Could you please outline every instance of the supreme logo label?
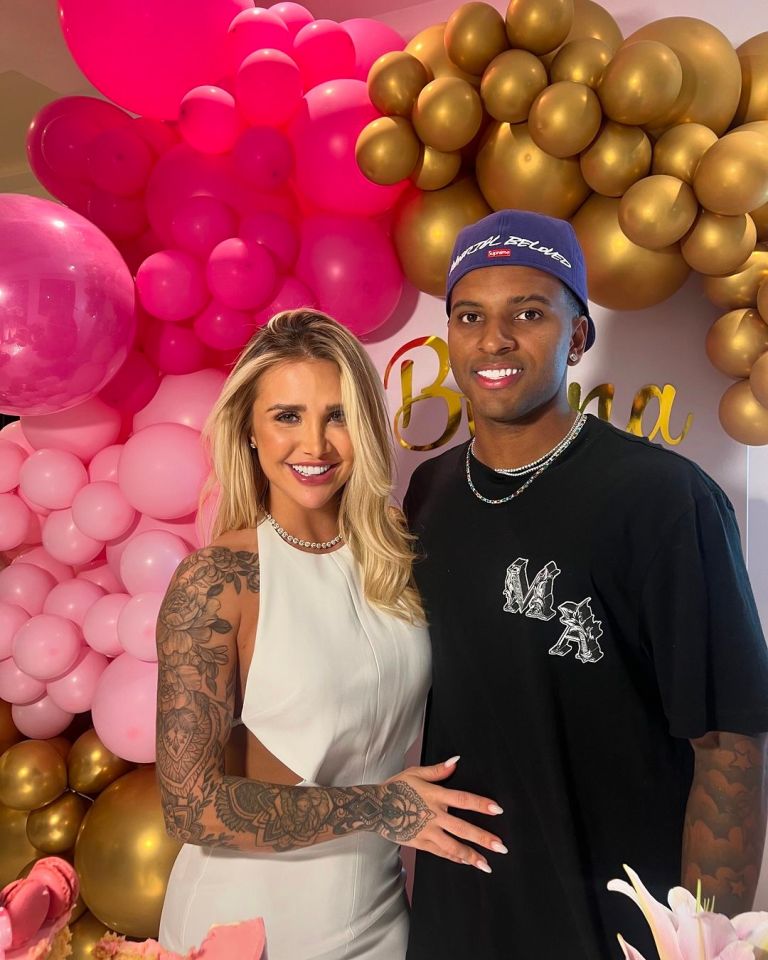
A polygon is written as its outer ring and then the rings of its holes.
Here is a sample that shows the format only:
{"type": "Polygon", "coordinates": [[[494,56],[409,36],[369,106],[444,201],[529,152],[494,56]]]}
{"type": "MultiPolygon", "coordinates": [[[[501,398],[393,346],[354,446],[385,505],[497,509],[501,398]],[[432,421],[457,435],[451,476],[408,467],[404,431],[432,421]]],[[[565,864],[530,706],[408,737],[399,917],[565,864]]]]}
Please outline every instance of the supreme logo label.
{"type": "Polygon", "coordinates": [[[494,249],[487,250],[487,259],[493,259],[501,257],[511,257],[511,250],[504,248],[498,248],[494,249]]]}

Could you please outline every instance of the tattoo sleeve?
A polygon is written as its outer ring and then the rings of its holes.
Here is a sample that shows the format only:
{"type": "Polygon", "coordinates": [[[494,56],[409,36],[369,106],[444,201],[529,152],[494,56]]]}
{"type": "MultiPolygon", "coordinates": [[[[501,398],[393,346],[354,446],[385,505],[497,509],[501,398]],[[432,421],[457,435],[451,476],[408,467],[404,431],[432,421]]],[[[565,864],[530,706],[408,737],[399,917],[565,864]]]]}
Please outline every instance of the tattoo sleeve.
{"type": "Polygon", "coordinates": [[[180,564],[163,602],[158,619],[157,640],[159,666],[157,721],[157,769],[167,831],[180,841],[250,850],[256,848],[280,851],[311,845],[360,830],[376,833],[396,843],[412,840],[435,815],[418,794],[405,781],[347,787],[308,787],[279,785],[224,775],[224,751],[232,725],[237,669],[236,633],[239,620],[237,598],[243,591],[259,593],[259,558],[253,553],[214,547],[198,551],[180,564]]]}
{"type": "Polygon", "coordinates": [[[714,732],[693,743],[695,754],[695,770],[686,812],[683,845],[683,884],[694,892],[700,879],[703,897],[715,898],[715,910],[731,915],[751,910],[762,860],[766,820],[766,738],[714,732]]]}

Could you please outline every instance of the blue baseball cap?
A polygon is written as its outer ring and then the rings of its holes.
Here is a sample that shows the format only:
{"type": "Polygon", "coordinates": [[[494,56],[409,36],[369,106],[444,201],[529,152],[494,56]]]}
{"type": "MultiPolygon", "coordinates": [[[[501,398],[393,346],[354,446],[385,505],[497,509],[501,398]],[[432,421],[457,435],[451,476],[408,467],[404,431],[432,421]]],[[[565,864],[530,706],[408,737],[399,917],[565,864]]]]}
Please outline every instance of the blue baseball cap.
{"type": "Polygon", "coordinates": [[[446,312],[450,314],[451,292],[458,280],[471,271],[493,265],[530,267],[548,273],[562,282],[576,297],[588,322],[588,331],[585,349],[589,349],[595,341],[594,323],[589,313],[586,270],[582,251],[574,230],[569,222],[533,212],[510,209],[495,212],[461,230],[455,241],[446,283],[446,312]]]}

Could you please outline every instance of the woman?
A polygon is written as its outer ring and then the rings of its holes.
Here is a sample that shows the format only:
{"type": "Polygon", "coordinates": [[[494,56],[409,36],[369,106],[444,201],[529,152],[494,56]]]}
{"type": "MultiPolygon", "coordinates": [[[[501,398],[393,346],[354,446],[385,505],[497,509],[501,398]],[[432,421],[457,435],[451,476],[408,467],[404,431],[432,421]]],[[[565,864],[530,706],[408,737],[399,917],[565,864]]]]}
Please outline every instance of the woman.
{"type": "Polygon", "coordinates": [[[455,793],[436,784],[452,773],[454,760],[434,768],[402,769],[405,753],[418,734],[429,678],[429,649],[420,602],[412,581],[410,543],[400,515],[389,506],[392,454],[385,403],[376,370],[350,332],[325,315],[303,310],[279,314],[248,343],[227,381],[206,427],[215,483],[220,489],[211,545],[180,564],[159,615],[158,771],[168,832],[185,843],[170,877],[159,937],[166,947],[180,951],[200,941],[210,925],[264,916],[271,960],[402,959],[405,954],[407,918],[397,844],[403,843],[489,871],[485,857],[461,840],[500,850],[499,839],[447,813],[448,806],[488,813],[497,809],[489,799],[455,793]],[[224,753],[237,705],[247,732],[245,777],[225,774],[224,753]]]}

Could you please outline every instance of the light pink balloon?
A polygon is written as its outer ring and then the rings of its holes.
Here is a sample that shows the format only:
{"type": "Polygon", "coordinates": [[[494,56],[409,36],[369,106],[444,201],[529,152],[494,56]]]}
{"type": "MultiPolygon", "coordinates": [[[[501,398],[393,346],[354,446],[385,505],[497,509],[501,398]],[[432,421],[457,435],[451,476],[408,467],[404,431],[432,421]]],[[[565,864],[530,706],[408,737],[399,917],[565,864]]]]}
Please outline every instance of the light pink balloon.
{"type": "Polygon", "coordinates": [[[98,736],[107,748],[124,759],[138,763],[152,763],[155,758],[155,729],[156,695],[158,669],[157,664],[138,660],[128,654],[123,654],[109,664],[99,679],[91,708],[94,727],[98,736]]]}
{"type": "Polygon", "coordinates": [[[33,564],[26,563],[13,563],[0,572],[0,599],[20,606],[31,616],[41,613],[46,597],[56,582],[55,577],[47,570],[33,564]]]}
{"type": "Polygon", "coordinates": [[[85,641],[92,649],[109,657],[118,656],[123,650],[118,636],[117,625],[120,613],[130,598],[127,593],[112,593],[104,596],[96,601],[86,614],[83,624],[83,633],[85,641]]]}
{"type": "Polygon", "coordinates": [[[194,372],[206,366],[207,357],[205,347],[191,329],[172,323],[155,322],[146,332],[143,339],[143,350],[162,373],[179,375],[194,372]]]}
{"type": "Polygon", "coordinates": [[[252,8],[235,15],[229,27],[227,41],[231,72],[236,72],[243,60],[254,51],[264,48],[269,48],[288,53],[292,50],[292,37],[284,21],[273,12],[259,8],[252,8]]]}
{"type": "Polygon", "coordinates": [[[87,647],[82,650],[78,659],[72,668],[62,677],[47,683],[47,693],[56,705],[63,710],[78,713],[90,710],[97,684],[108,663],[106,656],[87,647]]]}
{"type": "Polygon", "coordinates": [[[20,469],[27,457],[25,451],[10,440],[6,441],[0,438],[0,493],[12,492],[18,485],[20,469]]]}
{"type": "MultiPolygon", "coordinates": [[[[146,356],[137,350],[132,350],[121,368],[99,394],[102,400],[124,414],[131,415],[149,402],[157,388],[159,381],[158,370],[151,364],[146,356]]],[[[152,319],[148,322],[156,322],[152,319]]]]}
{"type": "Polygon", "coordinates": [[[254,126],[279,127],[290,120],[300,103],[304,88],[302,74],[295,60],[286,53],[276,49],[262,48],[250,53],[241,63],[235,77],[235,92],[239,109],[248,123],[254,126]]]}
{"type": "Polygon", "coordinates": [[[134,595],[144,593],[157,593],[164,594],[177,567],[190,551],[186,543],[178,537],[165,531],[148,531],[132,538],[124,551],[120,563],[121,578],[129,592],[134,595]]]}
{"type": "Polygon", "coordinates": [[[21,490],[17,488],[16,494],[41,520],[48,516],[51,512],[49,509],[42,506],[29,499],[21,490]]]}
{"type": "Polygon", "coordinates": [[[283,281],[274,299],[264,308],[253,315],[256,327],[263,326],[276,314],[286,310],[292,310],[302,308],[317,308],[318,304],[316,296],[307,285],[293,276],[286,276],[283,281]]]}
{"type": "Polygon", "coordinates": [[[58,735],[64,731],[72,721],[74,714],[62,709],[54,703],[50,696],[46,695],[31,703],[20,705],[16,704],[12,706],[12,719],[17,728],[27,737],[35,739],[48,739],[58,735]]]}
{"type": "Polygon", "coordinates": [[[64,563],[76,566],[93,560],[103,549],[103,542],[87,536],[75,524],[71,508],[63,510],[55,510],[44,520],[42,535],[43,545],[50,555],[64,563]]]}
{"type": "Polygon", "coordinates": [[[267,126],[259,126],[246,129],[239,138],[232,152],[232,164],[237,177],[244,183],[262,191],[270,191],[283,186],[292,173],[294,162],[292,145],[284,133],[267,126]]]}
{"type": "Polygon", "coordinates": [[[319,19],[301,28],[294,39],[293,56],[300,69],[306,91],[330,80],[354,77],[356,54],[352,38],[336,21],[319,19]]]}
{"type": "Polygon", "coordinates": [[[102,190],[121,196],[130,197],[143,192],[155,160],[155,155],[135,126],[128,124],[123,126],[106,130],[99,134],[88,143],[87,152],[88,173],[93,183],[102,190]]]}
{"type": "Polygon", "coordinates": [[[262,244],[272,253],[283,271],[289,271],[294,264],[298,255],[299,245],[299,234],[294,224],[279,215],[268,212],[263,212],[244,217],[240,227],[240,235],[242,239],[262,244]]]}
{"type": "Polygon", "coordinates": [[[0,699],[13,704],[24,704],[33,702],[45,694],[45,683],[26,674],[17,667],[12,657],[0,661],[0,699]]]}
{"type": "Polygon", "coordinates": [[[57,616],[70,620],[78,626],[82,627],[86,614],[96,601],[105,595],[105,591],[98,585],[88,580],[75,578],[65,581],[54,586],[47,597],[43,607],[43,613],[57,616]]]}
{"type": "Polygon", "coordinates": [[[106,541],[122,536],[132,525],[136,516],[136,512],[126,499],[116,482],[103,481],[88,484],[79,491],[72,504],[72,515],[75,523],[81,532],[97,540],[106,541]]]}
{"type": "Polygon", "coordinates": [[[28,454],[33,452],[34,448],[29,443],[23,432],[20,420],[14,420],[0,429],[0,438],[5,442],[12,443],[19,447],[28,454]]]}
{"type": "Polygon", "coordinates": [[[152,662],[157,661],[156,638],[156,627],[159,613],[163,600],[163,593],[142,593],[134,595],[121,610],[118,621],[118,636],[125,651],[138,659],[152,662]]]}
{"type": "Polygon", "coordinates": [[[168,532],[180,538],[190,547],[199,547],[195,512],[176,520],[159,520],[147,515],[141,515],[136,525],[123,537],[110,542],[106,547],[107,559],[111,569],[118,575],[120,571],[120,563],[125,550],[132,539],[142,533],[159,530],[168,532]]]}
{"type": "Polygon", "coordinates": [[[288,28],[293,38],[302,27],[313,21],[314,17],[312,13],[305,7],[295,2],[283,2],[271,6],[270,11],[278,15],[284,22],[288,28]]]}
{"type": "Polygon", "coordinates": [[[33,564],[51,573],[58,583],[73,578],[73,571],[72,567],[57,560],[50,556],[43,546],[37,546],[27,550],[25,550],[13,559],[13,563],[20,563],[33,564]]]}
{"type": "Polygon", "coordinates": [[[76,662],[83,643],[81,631],[73,622],[62,617],[48,614],[40,614],[30,618],[16,633],[13,640],[13,660],[19,668],[30,676],[45,681],[57,678],[65,674],[76,662]]]}
{"type": "Polygon", "coordinates": [[[215,350],[237,350],[245,344],[254,331],[254,323],[252,315],[247,312],[231,308],[212,300],[208,305],[195,319],[193,326],[195,334],[201,342],[215,350]]]}
{"type": "Polygon", "coordinates": [[[341,26],[350,36],[354,45],[356,57],[355,78],[366,81],[370,68],[379,57],[390,51],[402,51],[405,46],[405,40],[392,28],[386,24],[376,20],[367,18],[356,18],[342,21],[341,26]]]}
{"type": "Polygon", "coordinates": [[[95,455],[89,464],[88,471],[90,482],[117,482],[118,464],[123,448],[123,444],[114,444],[107,447],[95,455]]]}
{"type": "Polygon", "coordinates": [[[153,316],[168,322],[178,322],[189,318],[204,307],[208,299],[203,269],[199,261],[181,250],[165,250],[150,256],[141,265],[136,276],[136,287],[142,306],[153,316]]]}
{"type": "Polygon", "coordinates": [[[32,525],[34,514],[20,498],[12,493],[0,493],[0,551],[11,550],[26,542],[30,542],[30,535],[34,529],[32,525]]]}
{"type": "Polygon", "coordinates": [[[199,152],[207,154],[221,154],[231,150],[241,130],[241,122],[233,95],[219,86],[206,85],[194,87],[182,98],[179,115],[179,129],[185,141],[199,152]]]}
{"type": "Polygon", "coordinates": [[[235,309],[250,310],[259,308],[271,299],[278,285],[278,276],[275,261],[270,253],[261,244],[245,241],[239,238],[231,238],[217,245],[210,255],[206,270],[208,287],[212,295],[222,303],[235,309]]]}
{"type": "Polygon", "coordinates": [[[100,450],[116,441],[120,431],[121,421],[120,414],[96,396],[78,405],[60,412],[41,416],[24,416],[21,420],[22,428],[27,439],[35,449],[46,447],[69,451],[86,463],[100,450]]]}
{"type": "Polygon", "coordinates": [[[80,570],[77,574],[76,579],[86,580],[95,584],[100,587],[107,593],[119,593],[124,590],[124,586],[110,566],[106,563],[101,563],[98,559],[80,570]]]}
{"type": "Polygon", "coordinates": [[[134,435],[126,442],[119,466],[119,484],[129,503],[137,510],[162,519],[171,519],[187,515],[196,508],[201,488],[208,472],[198,432],[182,425],[165,423],[148,426],[134,435]]]}
{"type": "Polygon", "coordinates": [[[29,618],[27,612],[15,604],[0,600],[0,661],[12,656],[12,643],[14,634],[29,618]]]}
{"type": "Polygon", "coordinates": [[[44,448],[37,450],[28,457],[20,472],[20,490],[31,500],[50,510],[61,509],[71,506],[74,496],[88,481],[87,471],[81,460],[71,452],[59,449],[44,448]]]}
{"type": "Polygon", "coordinates": [[[153,424],[174,422],[200,431],[221,391],[226,378],[221,371],[206,369],[184,375],[166,375],[162,380],[157,392],[151,401],[134,416],[133,426],[135,432],[153,424]]]}
{"type": "Polygon", "coordinates": [[[238,217],[231,207],[213,197],[207,196],[193,196],[181,202],[174,213],[171,223],[171,229],[175,243],[181,249],[194,256],[207,259],[212,249],[220,242],[236,234],[238,229],[238,217]]]}

